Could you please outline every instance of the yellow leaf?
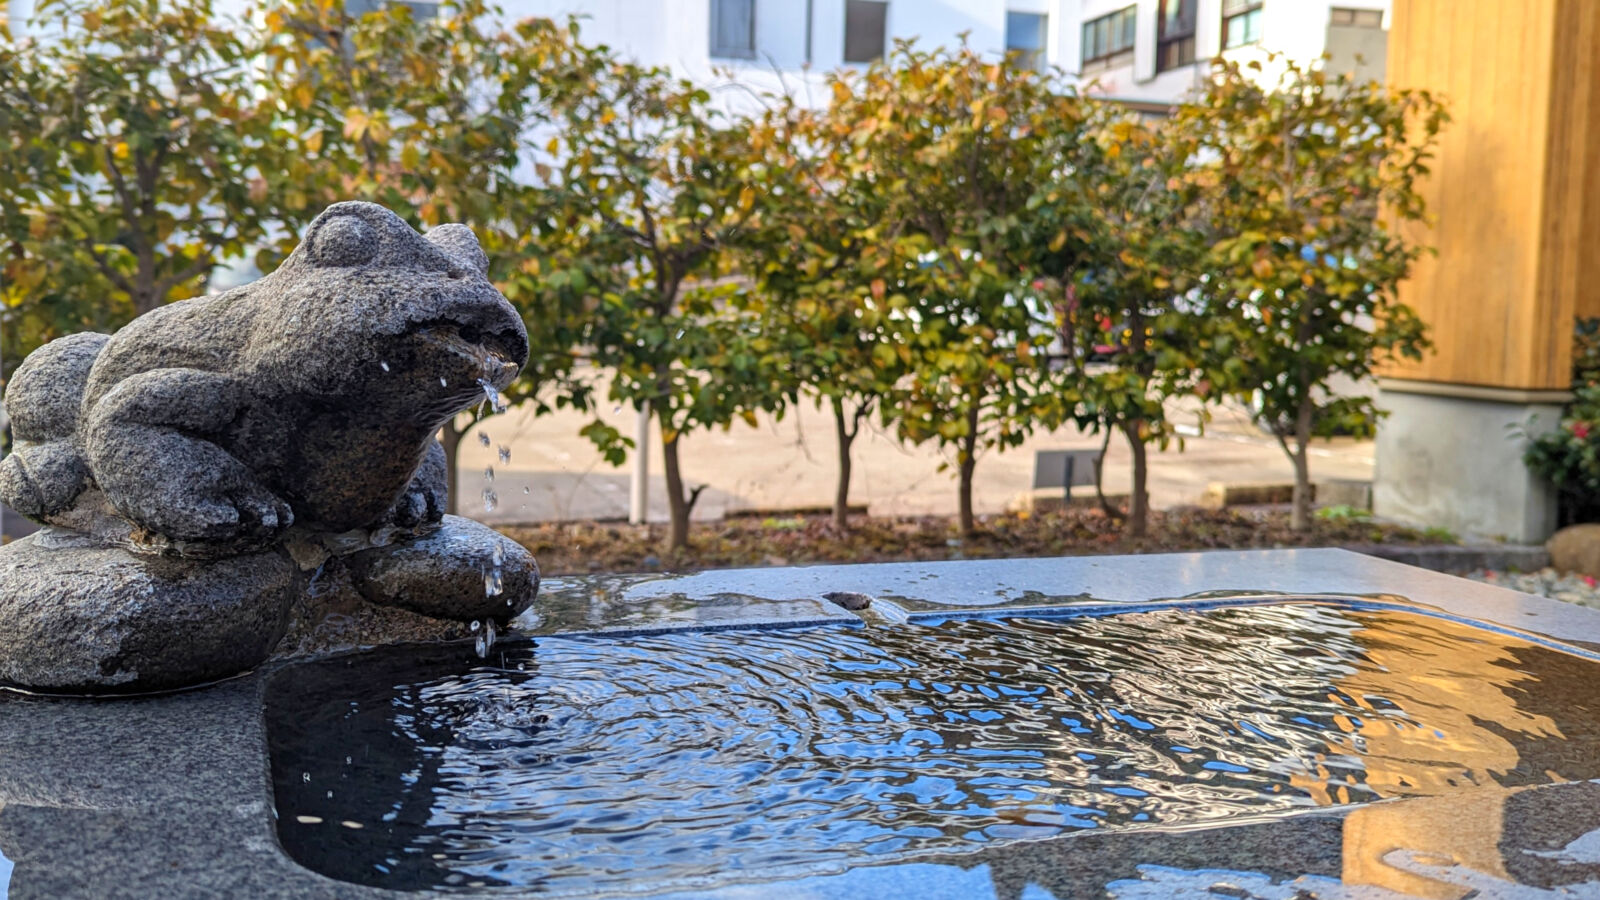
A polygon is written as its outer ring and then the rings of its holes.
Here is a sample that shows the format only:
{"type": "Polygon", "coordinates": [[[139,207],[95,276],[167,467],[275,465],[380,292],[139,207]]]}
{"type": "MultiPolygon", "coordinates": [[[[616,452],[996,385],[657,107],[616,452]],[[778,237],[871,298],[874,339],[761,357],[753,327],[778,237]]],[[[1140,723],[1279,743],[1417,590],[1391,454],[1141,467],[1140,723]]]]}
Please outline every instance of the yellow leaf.
{"type": "Polygon", "coordinates": [[[85,30],[92,32],[98,30],[103,21],[102,16],[97,12],[92,10],[84,13],[82,19],[85,30]]]}
{"type": "Polygon", "coordinates": [[[886,285],[885,280],[881,279],[874,279],[870,284],[871,293],[874,299],[881,301],[885,295],[886,291],[886,285]]]}
{"type": "Polygon", "coordinates": [[[741,419],[753,428],[758,427],[759,424],[756,416],[752,411],[744,410],[740,412],[741,419]]]}
{"type": "Polygon", "coordinates": [[[345,138],[352,140],[360,140],[366,135],[369,124],[369,117],[365,112],[355,107],[350,107],[346,112],[343,134],[345,138]]]}
{"type": "Polygon", "coordinates": [[[113,156],[120,160],[128,158],[130,150],[126,141],[118,141],[113,148],[113,156]]]}
{"type": "Polygon", "coordinates": [[[546,146],[547,152],[553,155],[559,153],[560,144],[559,137],[552,137],[546,146]]]}
{"type": "Polygon", "coordinates": [[[749,212],[753,207],[755,200],[755,192],[753,188],[747,185],[741,189],[738,200],[739,209],[743,212],[749,212]]]}
{"type": "Polygon", "coordinates": [[[675,443],[679,434],[675,429],[663,428],[662,431],[662,439],[664,444],[668,444],[675,443]]]}
{"type": "Polygon", "coordinates": [[[304,145],[309,152],[314,153],[320,152],[323,143],[324,135],[322,129],[318,128],[307,133],[303,140],[304,145]]]}

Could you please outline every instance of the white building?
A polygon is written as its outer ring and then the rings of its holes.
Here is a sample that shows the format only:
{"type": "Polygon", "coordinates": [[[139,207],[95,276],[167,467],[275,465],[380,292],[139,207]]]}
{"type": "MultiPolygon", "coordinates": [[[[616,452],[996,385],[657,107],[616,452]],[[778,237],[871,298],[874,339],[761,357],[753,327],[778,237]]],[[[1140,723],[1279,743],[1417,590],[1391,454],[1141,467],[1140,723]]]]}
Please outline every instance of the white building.
{"type": "Polygon", "coordinates": [[[509,16],[578,14],[585,17],[585,38],[610,45],[643,63],[663,65],[697,79],[709,80],[716,69],[732,69],[759,83],[776,71],[788,78],[868,63],[901,39],[914,39],[923,46],[950,45],[963,39],[980,52],[999,54],[1012,48],[1073,74],[1097,94],[1167,105],[1185,96],[1219,53],[1244,59],[1272,52],[1306,63],[1328,53],[1330,66],[1381,80],[1383,75],[1389,0],[673,0],[502,0],[509,16]]]}
{"type": "MultiPolygon", "coordinates": [[[[914,39],[923,46],[950,45],[963,39],[980,52],[998,54],[1013,48],[1073,74],[1097,94],[1164,105],[1182,98],[1202,76],[1210,59],[1220,54],[1242,58],[1271,51],[1305,63],[1329,53],[1331,67],[1383,78],[1389,0],[500,0],[508,18],[580,15],[586,41],[609,45],[642,63],[666,66],[697,81],[712,82],[718,69],[730,69],[758,87],[772,87],[780,76],[793,88],[837,68],[864,65],[887,51],[896,39],[914,39]]],[[[11,0],[9,13],[17,30],[34,5],[33,0],[11,0]]],[[[218,0],[218,11],[241,13],[248,0],[218,0]]],[[[369,8],[385,0],[349,0],[352,8],[369,8]]],[[[438,4],[410,2],[419,12],[438,4]]]]}

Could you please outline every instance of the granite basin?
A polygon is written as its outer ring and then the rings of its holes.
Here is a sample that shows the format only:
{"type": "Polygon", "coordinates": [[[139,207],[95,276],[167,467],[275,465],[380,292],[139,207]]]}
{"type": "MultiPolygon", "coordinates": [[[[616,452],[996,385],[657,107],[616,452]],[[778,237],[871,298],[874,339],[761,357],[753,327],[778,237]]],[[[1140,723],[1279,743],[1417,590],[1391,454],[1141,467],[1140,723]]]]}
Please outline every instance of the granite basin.
{"type": "Polygon", "coordinates": [[[12,896],[415,896],[417,891],[493,896],[841,897],[1333,897],[1600,896],[1600,613],[1335,550],[811,568],[559,581],[488,661],[459,644],[410,645],[272,665],[246,678],[184,695],[102,702],[0,697],[0,882],[12,896]],[[824,598],[843,592],[872,598],[855,611],[824,598]]]}

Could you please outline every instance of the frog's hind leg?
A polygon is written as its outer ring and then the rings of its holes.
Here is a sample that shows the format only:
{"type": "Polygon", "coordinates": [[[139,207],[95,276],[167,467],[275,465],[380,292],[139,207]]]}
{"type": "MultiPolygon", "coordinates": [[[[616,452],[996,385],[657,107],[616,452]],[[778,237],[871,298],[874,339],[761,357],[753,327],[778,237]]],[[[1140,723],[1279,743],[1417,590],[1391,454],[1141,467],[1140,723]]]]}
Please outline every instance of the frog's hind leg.
{"type": "Polygon", "coordinates": [[[146,371],[121,381],[86,412],[84,444],[97,481],[113,508],[146,530],[177,540],[244,546],[268,544],[293,523],[291,506],[261,482],[249,467],[209,438],[223,435],[246,407],[249,398],[243,385],[228,375],[191,369],[172,368],[146,371]]]}
{"type": "Polygon", "coordinates": [[[90,369],[109,337],[89,332],[58,339],[31,353],[10,379],[5,396],[15,442],[12,452],[0,464],[0,500],[21,514],[44,524],[68,510],[76,499],[93,481],[77,439],[81,404],[90,369]]]}

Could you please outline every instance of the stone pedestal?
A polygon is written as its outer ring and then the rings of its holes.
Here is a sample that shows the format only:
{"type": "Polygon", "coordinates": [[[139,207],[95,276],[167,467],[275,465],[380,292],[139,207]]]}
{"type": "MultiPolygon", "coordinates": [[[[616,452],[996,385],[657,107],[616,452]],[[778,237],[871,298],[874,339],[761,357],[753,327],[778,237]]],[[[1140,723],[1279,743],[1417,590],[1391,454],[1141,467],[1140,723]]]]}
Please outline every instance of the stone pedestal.
{"type": "Polygon", "coordinates": [[[1525,391],[1381,378],[1377,404],[1391,414],[1381,422],[1377,433],[1373,510],[1378,515],[1421,525],[1444,527],[1456,533],[1528,543],[1542,542],[1555,529],[1556,521],[1555,491],[1527,470],[1521,459],[1530,436],[1558,428],[1563,403],[1570,396],[1564,391],[1525,391]]]}

